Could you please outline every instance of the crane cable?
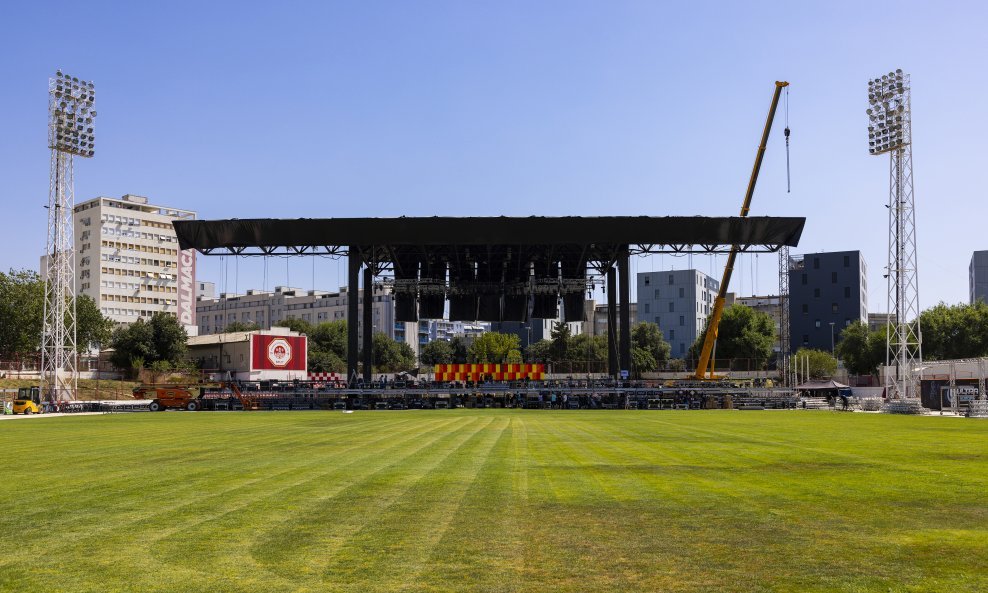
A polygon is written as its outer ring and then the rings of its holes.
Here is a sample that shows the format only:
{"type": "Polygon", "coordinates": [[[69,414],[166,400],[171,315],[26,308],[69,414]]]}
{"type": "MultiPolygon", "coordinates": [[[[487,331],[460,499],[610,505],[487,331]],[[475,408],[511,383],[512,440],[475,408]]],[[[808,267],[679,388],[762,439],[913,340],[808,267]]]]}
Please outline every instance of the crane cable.
{"type": "Polygon", "coordinates": [[[786,155],[787,179],[787,193],[791,193],[790,157],[789,148],[790,135],[789,120],[789,89],[787,85],[785,92],[785,126],[784,133],[785,137],[786,155]]]}

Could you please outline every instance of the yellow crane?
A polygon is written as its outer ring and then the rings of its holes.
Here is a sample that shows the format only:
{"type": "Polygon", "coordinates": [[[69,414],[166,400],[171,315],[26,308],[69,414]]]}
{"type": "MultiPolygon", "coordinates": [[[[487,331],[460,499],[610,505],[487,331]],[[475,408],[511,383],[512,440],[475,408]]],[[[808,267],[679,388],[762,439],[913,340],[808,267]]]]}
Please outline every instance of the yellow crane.
{"type": "MultiPolygon", "coordinates": [[[[710,317],[706,334],[696,369],[692,378],[697,380],[714,379],[714,366],[711,362],[712,352],[717,339],[719,322],[723,313],[728,286],[730,282],[734,265],[739,249],[739,245],[733,245],[729,253],[723,275],[710,317]],[[707,372],[709,366],[709,377],[704,377],[707,372]]],[[[776,81],[772,101],[758,150],[740,214],[742,218],[747,217],[769,136],[783,88],[790,85],[785,81],[776,81]]]]}

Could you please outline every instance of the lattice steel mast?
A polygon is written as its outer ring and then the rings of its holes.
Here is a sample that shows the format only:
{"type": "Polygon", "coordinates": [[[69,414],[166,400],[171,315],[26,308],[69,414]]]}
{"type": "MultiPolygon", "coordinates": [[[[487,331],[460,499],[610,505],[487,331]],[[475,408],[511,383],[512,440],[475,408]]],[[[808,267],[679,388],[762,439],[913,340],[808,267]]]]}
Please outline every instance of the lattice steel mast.
{"type": "Polygon", "coordinates": [[[789,275],[790,259],[788,246],[782,246],[779,250],[779,295],[780,317],[780,330],[779,334],[780,344],[780,349],[778,363],[778,369],[781,381],[784,386],[788,386],[790,382],[790,314],[789,285],[789,275]]]}
{"type": "Polygon", "coordinates": [[[920,316],[919,306],[911,138],[910,76],[899,69],[869,81],[869,153],[875,155],[890,153],[889,234],[888,266],[887,270],[888,302],[886,393],[889,401],[901,400],[918,406],[920,394],[919,376],[922,363],[920,316]]]}
{"type": "Polygon", "coordinates": [[[54,78],[49,79],[49,118],[48,135],[51,152],[46,255],[44,317],[41,354],[41,389],[43,396],[50,401],[73,399],[77,390],[77,352],[73,227],[74,190],[73,169],[73,156],[89,158],[94,154],[95,91],[93,83],[70,77],[59,70],[54,78]]]}

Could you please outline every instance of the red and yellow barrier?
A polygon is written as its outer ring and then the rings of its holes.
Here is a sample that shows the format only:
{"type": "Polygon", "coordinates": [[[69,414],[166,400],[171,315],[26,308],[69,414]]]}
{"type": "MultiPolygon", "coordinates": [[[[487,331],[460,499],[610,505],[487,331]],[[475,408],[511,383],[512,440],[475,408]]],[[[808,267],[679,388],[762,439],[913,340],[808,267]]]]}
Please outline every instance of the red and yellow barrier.
{"type": "Polygon", "coordinates": [[[496,381],[531,380],[544,380],[545,370],[543,364],[436,364],[434,370],[436,381],[457,381],[480,382],[490,379],[496,381]]]}

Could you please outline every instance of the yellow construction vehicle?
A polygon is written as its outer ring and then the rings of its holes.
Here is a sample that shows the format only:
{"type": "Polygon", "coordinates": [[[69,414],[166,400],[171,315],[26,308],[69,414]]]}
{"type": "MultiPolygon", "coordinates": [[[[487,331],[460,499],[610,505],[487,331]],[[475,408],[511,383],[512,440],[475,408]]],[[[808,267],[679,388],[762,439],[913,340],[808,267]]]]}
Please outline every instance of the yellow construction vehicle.
{"type": "Polygon", "coordinates": [[[41,399],[39,386],[23,387],[18,389],[18,394],[12,405],[12,410],[13,414],[21,414],[28,415],[42,413],[44,410],[41,399]]]}
{"type": "MultiPolygon", "coordinates": [[[[718,327],[724,308],[726,295],[733,271],[734,264],[739,250],[739,245],[733,245],[730,251],[716,298],[711,312],[705,337],[695,372],[690,378],[696,380],[710,380],[723,378],[714,376],[714,365],[711,360],[718,333],[718,327]]],[[[741,210],[740,217],[747,217],[755,187],[782,90],[790,84],[785,81],[776,81],[774,93],[766,122],[741,210]]]]}

